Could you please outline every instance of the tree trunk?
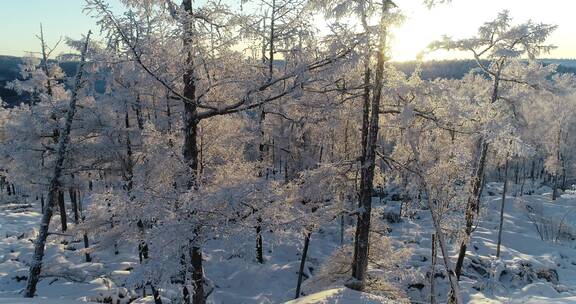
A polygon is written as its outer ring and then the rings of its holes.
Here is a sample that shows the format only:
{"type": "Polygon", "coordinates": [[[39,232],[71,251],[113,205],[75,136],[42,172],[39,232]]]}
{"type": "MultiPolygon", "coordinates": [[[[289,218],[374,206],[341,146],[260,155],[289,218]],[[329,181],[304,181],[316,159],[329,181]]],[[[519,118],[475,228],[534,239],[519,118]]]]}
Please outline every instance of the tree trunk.
{"type": "MultiPolygon", "coordinates": [[[[468,200],[466,211],[466,216],[465,236],[461,243],[455,270],[456,275],[459,280],[460,277],[468,243],[472,234],[475,214],[479,214],[479,208],[481,195],[484,182],[484,175],[489,145],[482,136],[479,140],[479,153],[477,162],[474,173],[471,180],[472,185],[468,200]]],[[[499,89],[500,77],[503,66],[503,59],[498,62],[498,69],[494,78],[492,90],[491,101],[492,104],[498,100],[499,96],[499,89]]]]}
{"type": "Polygon", "coordinates": [[[192,299],[194,304],[203,304],[207,301],[204,296],[204,282],[202,262],[202,252],[200,247],[196,246],[192,246],[191,261],[193,269],[192,278],[194,290],[194,294],[192,299]]]}
{"type": "MultiPolygon", "coordinates": [[[[85,220],[85,216],[82,214],[83,208],[82,197],[80,192],[78,191],[77,201],[78,205],[78,207],[82,222],[86,221],[85,220]]],[[[86,231],[84,231],[83,236],[83,240],[85,250],[89,249],[89,240],[88,235],[86,231]]],[[[85,261],[87,262],[91,262],[92,260],[90,255],[87,251],[85,254],[85,261]]]]}
{"type": "Polygon", "coordinates": [[[431,241],[431,262],[430,283],[430,302],[431,304],[435,304],[436,303],[435,294],[435,276],[436,260],[437,256],[436,249],[436,239],[435,234],[432,234],[431,241]]]}
{"type": "Polygon", "coordinates": [[[34,253],[29,272],[27,284],[25,291],[24,297],[34,297],[41,270],[44,254],[46,241],[48,236],[48,231],[51,219],[53,214],[53,210],[57,200],[58,192],[61,191],[61,183],[60,179],[62,175],[63,167],[67,149],[70,139],[70,133],[72,124],[76,109],[76,105],[78,98],[78,93],[82,84],[82,79],[86,53],[91,32],[89,31],[82,51],[81,60],[75,78],[75,83],[66,116],[65,124],[61,130],[56,153],[56,160],[49,187],[47,204],[44,209],[38,236],[35,243],[34,253]]]}
{"type": "Polygon", "coordinates": [[[142,130],[144,129],[144,120],[142,112],[142,107],[140,94],[138,94],[136,100],[136,104],[133,106],[134,112],[135,110],[137,123],[139,129],[142,130]]]}
{"type": "Polygon", "coordinates": [[[79,213],[77,197],[77,192],[73,189],[75,188],[70,187],[68,190],[68,193],[71,201],[71,205],[73,210],[74,216],[74,224],[77,225],[78,225],[80,221],[80,217],[79,213]]]}
{"type": "MultiPolygon", "coordinates": [[[[274,75],[274,55],[276,51],[275,47],[276,31],[275,25],[276,21],[276,14],[277,10],[276,5],[276,0],[272,0],[270,18],[270,28],[269,43],[270,49],[268,55],[268,79],[271,80],[274,75]]],[[[259,263],[264,263],[262,251],[263,250],[262,233],[262,228],[260,224],[256,228],[256,256],[259,263]]],[[[260,107],[260,136],[261,134],[259,151],[260,153],[260,161],[263,162],[264,158],[264,130],[263,128],[265,116],[264,108],[260,107]]],[[[265,62],[266,58],[266,43],[264,38],[262,57],[262,61],[265,62]]],[[[274,159],[272,159],[273,174],[275,174],[274,170],[275,166],[274,159]]],[[[268,168],[266,168],[266,178],[268,178],[268,168]]],[[[264,30],[266,27],[266,19],[264,19],[264,30]]],[[[260,217],[257,222],[261,222],[260,217]]],[[[274,147],[272,152],[274,156],[274,147]]],[[[259,175],[262,176],[262,171],[259,175]]]]}
{"type": "MultiPolygon", "coordinates": [[[[89,248],[89,241],[88,236],[86,232],[84,232],[83,236],[84,248],[87,249],[89,248]]],[[[85,260],[86,262],[90,262],[92,261],[91,257],[89,253],[85,253],[85,260]]]]}
{"type": "Polygon", "coordinates": [[[133,186],[133,170],[134,164],[133,157],[133,153],[130,136],[130,119],[128,105],[126,100],[124,104],[125,112],[125,118],[124,118],[126,137],[126,158],[123,164],[124,169],[123,176],[125,184],[124,183],[124,188],[128,194],[131,199],[131,193],[133,186]]]}
{"type": "Polygon", "coordinates": [[[524,194],[524,188],[526,180],[526,179],[525,177],[522,181],[520,189],[520,193],[519,196],[523,196],[524,194]]]}
{"type": "Polygon", "coordinates": [[[40,28],[40,38],[41,44],[42,60],[41,65],[44,72],[47,77],[46,87],[48,96],[52,96],[52,88],[50,70],[48,66],[48,48],[46,45],[45,40],[43,34],[43,28],[41,23],[40,28]]]}
{"type": "Polygon", "coordinates": [[[504,215],[505,201],[507,189],[508,179],[508,167],[509,163],[508,159],[506,159],[504,171],[504,182],[502,194],[501,206],[500,215],[499,230],[498,235],[497,246],[496,257],[499,258],[500,256],[500,252],[502,236],[502,232],[504,219],[504,215]]]}
{"type": "Polygon", "coordinates": [[[160,295],[157,289],[151,284],[150,286],[151,286],[154,302],[156,304],[161,304],[163,303],[161,299],[160,295]]]}
{"type": "Polygon", "coordinates": [[[256,227],[256,258],[258,263],[262,264],[264,263],[263,252],[262,228],[261,224],[262,222],[262,218],[258,217],[257,221],[258,223],[256,227]]]}
{"type": "Polygon", "coordinates": [[[449,301],[457,304],[463,303],[460,294],[458,282],[458,278],[456,272],[453,270],[452,265],[442,229],[439,218],[434,210],[434,204],[428,199],[427,201],[429,206],[428,206],[430,210],[437,239],[443,259],[444,264],[449,280],[451,288],[451,292],[449,296],[449,301]]]}
{"type": "Polygon", "coordinates": [[[532,160],[531,166],[530,177],[532,181],[533,184],[535,180],[535,160],[532,160]]]}
{"type": "Polygon", "coordinates": [[[296,290],[295,299],[297,299],[300,295],[301,288],[301,284],[303,280],[303,274],[305,266],[310,239],[311,233],[307,233],[305,237],[304,246],[302,253],[300,265],[298,275],[298,280],[296,290]]]}
{"type": "MultiPolygon", "coordinates": [[[[260,133],[259,156],[260,167],[259,169],[258,176],[262,178],[264,175],[263,171],[265,166],[264,163],[265,144],[264,139],[265,136],[263,126],[264,128],[265,113],[263,108],[261,108],[259,124],[260,126],[260,133]]],[[[263,244],[262,227],[261,222],[262,224],[262,218],[258,216],[256,228],[256,258],[258,263],[262,264],[264,263],[263,252],[263,244]]],[[[268,177],[268,173],[266,173],[266,180],[268,177]]]]}
{"type": "Polygon", "coordinates": [[[558,186],[559,174],[556,173],[554,177],[554,182],[553,186],[552,199],[553,201],[557,199],[558,196],[557,191],[558,186]]]}
{"type": "Polygon", "coordinates": [[[271,9],[270,27],[269,46],[270,46],[269,53],[269,63],[268,70],[269,68],[268,75],[269,79],[272,79],[273,75],[274,58],[275,50],[275,30],[276,12],[277,8],[276,7],[276,0],[272,0],[271,9]]]}
{"type": "Polygon", "coordinates": [[[517,160],[515,163],[515,176],[514,178],[515,184],[516,186],[519,182],[519,163],[517,160]]]}
{"type": "Polygon", "coordinates": [[[66,211],[63,191],[59,190],[58,193],[58,206],[60,214],[61,224],[61,228],[63,232],[68,230],[67,229],[67,216],[66,211]]]}
{"type": "Polygon", "coordinates": [[[458,280],[460,277],[467,248],[468,243],[473,230],[474,219],[477,212],[480,200],[482,189],[484,172],[489,144],[482,138],[479,141],[480,150],[477,163],[472,180],[472,189],[468,198],[466,213],[466,218],[465,235],[460,245],[455,271],[458,280]]]}
{"type": "Polygon", "coordinates": [[[167,128],[168,132],[171,132],[172,128],[171,113],[170,98],[169,93],[166,100],[166,110],[167,124],[167,128]]]}
{"type": "MultiPolygon", "coordinates": [[[[192,176],[188,184],[189,189],[197,188],[198,168],[198,153],[197,133],[199,120],[197,116],[197,105],[193,102],[185,102],[183,115],[184,133],[183,158],[190,168],[192,176]]],[[[194,35],[193,25],[193,21],[189,20],[185,24],[183,43],[188,52],[186,61],[187,69],[183,76],[184,88],[183,95],[190,101],[196,101],[196,85],[194,72],[193,68],[194,64],[193,60],[192,39],[194,35]]],[[[189,251],[192,270],[192,278],[194,293],[192,298],[193,304],[205,304],[202,259],[202,251],[198,244],[189,244],[189,251]]],[[[184,9],[188,14],[189,19],[193,19],[192,4],[192,0],[183,0],[182,4],[184,9]]]]}
{"type": "MultiPolygon", "coordinates": [[[[555,174],[554,179],[554,183],[552,195],[552,200],[556,200],[557,198],[557,191],[559,179],[560,172],[561,168],[557,168],[555,174]]],[[[560,154],[561,139],[562,129],[560,128],[557,134],[557,146],[556,157],[558,165],[560,166],[561,162],[561,152],[560,154]]]]}
{"type": "Polygon", "coordinates": [[[384,64],[386,60],[387,36],[387,23],[388,11],[390,3],[386,0],[382,8],[382,14],[380,22],[380,32],[377,64],[375,78],[374,92],[371,107],[370,126],[368,132],[365,150],[365,158],[362,163],[358,213],[358,217],[355,238],[355,247],[352,268],[352,277],[353,281],[350,287],[359,290],[363,290],[368,263],[369,249],[369,238],[371,214],[374,170],[375,170],[375,152],[378,134],[379,124],[379,110],[384,80],[384,64]]]}
{"type": "Polygon", "coordinates": [[[340,245],[342,246],[344,245],[344,241],[345,223],[344,215],[343,213],[340,217],[340,245]]]}

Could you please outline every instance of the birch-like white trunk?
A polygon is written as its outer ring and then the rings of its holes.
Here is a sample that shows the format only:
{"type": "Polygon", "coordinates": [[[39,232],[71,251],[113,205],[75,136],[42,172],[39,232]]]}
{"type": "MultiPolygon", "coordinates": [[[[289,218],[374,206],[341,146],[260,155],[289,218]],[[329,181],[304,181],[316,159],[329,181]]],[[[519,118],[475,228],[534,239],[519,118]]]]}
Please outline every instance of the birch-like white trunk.
{"type": "Polygon", "coordinates": [[[49,187],[47,204],[44,209],[38,236],[36,240],[33,258],[30,267],[27,284],[24,297],[34,297],[41,270],[47,238],[49,233],[48,231],[50,222],[53,215],[53,210],[58,199],[58,195],[62,185],[60,181],[62,174],[66,153],[70,138],[71,127],[76,110],[76,106],[78,98],[78,93],[82,85],[83,71],[85,63],[85,58],[91,32],[89,31],[82,51],[80,63],[75,78],[75,83],[66,116],[65,125],[61,128],[59,140],[57,148],[57,157],[49,187]]]}

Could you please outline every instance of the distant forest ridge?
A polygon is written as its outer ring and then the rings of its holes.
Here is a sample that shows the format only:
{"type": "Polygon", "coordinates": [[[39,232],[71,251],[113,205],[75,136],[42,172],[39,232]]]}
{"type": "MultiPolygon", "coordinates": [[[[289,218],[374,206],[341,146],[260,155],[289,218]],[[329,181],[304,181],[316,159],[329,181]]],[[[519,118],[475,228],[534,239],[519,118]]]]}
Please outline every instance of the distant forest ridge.
{"type": "MultiPolygon", "coordinates": [[[[421,63],[422,72],[421,77],[426,80],[430,80],[440,78],[457,79],[461,78],[470,71],[478,67],[475,61],[470,58],[465,60],[440,60],[426,61],[421,63]]],[[[19,66],[22,62],[22,57],[0,55],[0,98],[10,105],[18,104],[24,100],[13,91],[5,88],[8,82],[20,77],[19,70],[19,66]]],[[[559,65],[558,70],[559,73],[571,73],[576,74],[576,59],[538,59],[545,64],[555,64],[559,65]]],[[[417,61],[409,61],[405,62],[393,62],[392,64],[401,71],[409,75],[413,73],[418,63],[417,61]]],[[[59,64],[65,73],[69,76],[73,76],[76,70],[77,65],[77,61],[61,61],[59,64]]]]}
{"type": "MultiPolygon", "coordinates": [[[[19,65],[23,63],[23,59],[20,57],[0,55],[0,97],[2,100],[10,105],[18,104],[26,100],[26,97],[20,96],[15,92],[6,88],[8,82],[20,77],[20,70],[19,65]]],[[[62,61],[58,63],[67,76],[73,76],[79,63],[75,61],[62,61]]]]}

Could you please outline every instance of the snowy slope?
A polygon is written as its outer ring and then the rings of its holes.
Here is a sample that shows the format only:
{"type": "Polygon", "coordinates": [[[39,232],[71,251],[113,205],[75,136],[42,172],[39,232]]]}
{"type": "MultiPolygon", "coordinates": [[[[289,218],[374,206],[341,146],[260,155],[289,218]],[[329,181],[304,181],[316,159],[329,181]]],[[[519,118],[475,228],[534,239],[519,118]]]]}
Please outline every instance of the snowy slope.
{"type": "Polygon", "coordinates": [[[285,304],[360,304],[364,304],[393,303],[393,302],[385,298],[352,290],[347,288],[336,288],[327,290],[286,302],[285,304]]]}
{"type": "MultiPolygon", "coordinates": [[[[500,202],[500,184],[489,184],[483,202],[484,212],[473,235],[461,283],[466,301],[470,303],[576,303],[576,242],[569,237],[576,222],[576,194],[566,192],[557,201],[551,202],[549,189],[543,188],[534,194],[521,197],[507,196],[501,260],[495,258],[500,202]],[[542,210],[541,218],[549,220],[551,239],[542,241],[534,222],[529,219],[527,206],[536,211],[542,210]],[[556,240],[553,234],[560,227],[565,235],[556,240]]],[[[75,303],[116,295],[131,266],[138,262],[133,248],[121,248],[119,256],[109,252],[95,252],[93,263],[84,263],[82,255],[75,248],[81,248],[80,243],[62,244],[63,238],[51,237],[46,256],[46,277],[40,282],[38,293],[40,297],[32,301],[21,299],[20,291],[24,288],[28,262],[31,256],[33,239],[40,214],[34,207],[15,204],[1,204],[0,209],[0,303],[75,303]]],[[[388,303],[385,298],[353,291],[343,287],[330,289],[291,301],[294,295],[302,241],[302,235],[286,232],[265,233],[266,264],[256,264],[250,255],[253,245],[252,235],[238,241],[238,251],[230,252],[219,249],[227,247],[217,241],[210,242],[205,250],[206,274],[216,287],[210,298],[213,303],[223,304],[260,303],[288,303],[292,304],[315,303],[388,303]]],[[[430,265],[430,235],[432,231],[427,210],[421,210],[413,220],[407,218],[401,223],[391,225],[391,236],[414,250],[406,273],[413,275],[413,283],[424,282],[424,287],[415,284],[404,286],[414,301],[426,302],[428,298],[427,279],[423,278],[430,265]]],[[[306,277],[312,276],[326,258],[339,246],[338,222],[312,235],[306,277]]],[[[440,276],[437,281],[438,301],[444,300],[448,282],[440,276]]],[[[441,273],[443,268],[439,265],[435,273],[441,273]]],[[[152,302],[148,299],[137,303],[152,302]]],[[[58,223],[57,216],[54,225],[58,223]]]]}
{"type": "MultiPolygon", "coordinates": [[[[210,298],[213,303],[280,303],[294,298],[303,237],[298,233],[277,231],[273,234],[264,233],[266,263],[262,265],[255,263],[252,255],[254,238],[250,235],[236,240],[238,250],[229,251],[220,249],[231,247],[218,241],[212,241],[208,243],[204,253],[206,275],[217,286],[210,298]]],[[[40,281],[37,294],[42,298],[47,298],[56,301],[82,301],[116,295],[116,290],[122,290],[123,279],[130,273],[127,269],[137,264],[137,254],[135,248],[120,246],[120,255],[115,255],[110,251],[92,253],[94,263],[84,263],[82,254],[72,248],[82,249],[82,243],[61,244],[64,238],[51,236],[48,242],[43,272],[49,275],[40,281]]],[[[28,262],[31,258],[36,229],[41,216],[36,205],[24,207],[19,205],[3,205],[0,209],[0,299],[1,303],[10,303],[21,297],[20,293],[25,286],[28,267],[28,262]]],[[[339,246],[336,227],[329,227],[312,235],[305,272],[306,276],[311,276],[313,271],[339,246]]],[[[59,231],[59,219],[57,215],[53,218],[51,231],[59,231]]],[[[149,298],[141,303],[151,303],[153,299],[149,298]]],[[[126,303],[129,297],[124,297],[120,303],[126,303]]],[[[168,295],[179,291],[169,291],[168,295]]]]}
{"type": "Polygon", "coordinates": [[[58,299],[44,299],[36,298],[32,299],[14,298],[0,298],[0,304],[78,304],[85,303],[87,302],[79,301],[68,300],[58,299]]]}
{"type": "MultiPolygon", "coordinates": [[[[469,295],[471,302],[502,303],[576,303],[576,243],[573,238],[576,231],[573,226],[576,221],[576,194],[563,194],[557,201],[552,201],[549,188],[544,187],[532,195],[519,197],[507,196],[506,200],[502,241],[501,263],[505,265],[498,265],[493,268],[510,273],[518,270],[519,265],[524,265],[526,277],[523,282],[512,281],[504,274],[493,286],[489,286],[478,292],[478,285],[465,278],[462,283],[469,295]],[[528,217],[535,217],[526,210],[542,211],[541,217],[546,223],[535,223],[528,217]],[[539,229],[546,236],[545,230],[549,230],[549,239],[541,240],[539,229]],[[559,230],[566,234],[555,240],[559,230]]],[[[500,195],[486,197],[487,210],[473,235],[470,248],[474,251],[468,257],[475,256],[487,261],[496,261],[494,257],[496,249],[499,214],[501,200],[500,195]]],[[[499,190],[499,185],[492,184],[488,186],[499,190]]]]}
{"type": "MultiPolygon", "coordinates": [[[[109,291],[115,289],[114,283],[108,279],[122,274],[117,270],[130,266],[133,254],[118,256],[105,252],[93,254],[93,263],[87,263],[83,261],[84,256],[77,251],[81,246],[78,239],[71,242],[62,242],[63,237],[51,237],[47,245],[42,277],[38,287],[37,293],[39,297],[32,300],[21,299],[21,292],[25,287],[28,270],[33,250],[33,244],[41,214],[36,208],[28,204],[0,204],[0,303],[71,303],[86,302],[89,297],[98,298],[109,295],[109,291]]],[[[59,218],[56,216],[53,222],[54,227],[50,231],[58,231],[59,218]]]]}
{"type": "MultiPolygon", "coordinates": [[[[576,236],[576,195],[568,193],[562,195],[557,201],[551,201],[551,190],[546,187],[539,188],[534,194],[514,197],[514,185],[506,199],[500,259],[495,258],[501,202],[501,184],[493,183],[487,185],[483,202],[483,211],[475,229],[469,246],[460,283],[465,301],[471,303],[576,303],[576,243],[573,236],[576,236]],[[530,217],[535,218],[536,213],[543,222],[535,223],[530,217]],[[562,235],[556,240],[557,231],[562,231],[562,235]],[[545,240],[541,239],[538,229],[544,234],[545,240]]],[[[419,212],[419,220],[394,224],[392,234],[414,247],[414,254],[411,264],[423,273],[429,270],[431,224],[426,222],[427,214],[419,212]]],[[[426,285],[421,291],[413,289],[408,290],[413,299],[429,300],[428,278],[419,280],[426,285]]],[[[442,275],[437,280],[437,299],[445,299],[448,286],[446,278],[442,275]]],[[[436,269],[437,277],[443,269],[439,264],[436,269]]],[[[456,260],[457,253],[453,250],[451,259],[456,260]]]]}

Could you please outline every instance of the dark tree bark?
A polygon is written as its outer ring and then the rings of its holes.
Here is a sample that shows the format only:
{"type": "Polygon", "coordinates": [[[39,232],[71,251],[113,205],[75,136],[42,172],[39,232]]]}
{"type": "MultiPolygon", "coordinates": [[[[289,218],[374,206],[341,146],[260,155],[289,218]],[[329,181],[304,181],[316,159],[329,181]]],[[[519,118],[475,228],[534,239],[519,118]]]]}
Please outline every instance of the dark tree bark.
{"type": "MultiPolygon", "coordinates": [[[[184,107],[184,134],[183,157],[191,170],[192,176],[188,185],[189,189],[197,188],[198,160],[198,152],[197,133],[199,120],[197,114],[197,105],[193,102],[185,102],[184,107]]],[[[189,101],[196,100],[196,82],[193,68],[194,64],[193,59],[192,41],[193,33],[193,24],[190,20],[186,22],[185,35],[183,41],[188,53],[186,63],[188,68],[183,76],[184,89],[183,96],[189,101]]],[[[193,304],[205,304],[206,300],[204,296],[204,278],[202,262],[202,251],[198,244],[189,244],[191,247],[189,252],[192,269],[192,283],[194,290],[192,301],[193,304]]],[[[183,5],[184,9],[188,14],[190,19],[193,18],[192,4],[192,0],[183,0],[183,5]]]]}
{"type": "Polygon", "coordinates": [[[514,173],[515,175],[514,179],[516,186],[519,182],[519,171],[520,173],[519,163],[517,160],[515,163],[515,171],[514,173]]]}
{"type": "Polygon", "coordinates": [[[503,183],[504,183],[503,187],[501,203],[500,218],[498,235],[497,244],[496,257],[499,258],[500,256],[500,252],[502,236],[503,225],[504,219],[504,215],[505,201],[507,189],[508,179],[508,170],[509,162],[507,158],[505,162],[504,175],[504,179],[503,183]]]}
{"type": "Polygon", "coordinates": [[[369,238],[372,203],[373,181],[375,166],[375,154],[379,125],[379,110],[384,80],[384,65],[386,60],[387,36],[388,31],[387,26],[387,19],[390,2],[385,0],[382,7],[382,14],[380,22],[380,32],[377,63],[375,75],[374,92],[372,97],[371,108],[370,125],[368,131],[365,152],[365,158],[362,164],[359,200],[359,210],[355,238],[355,247],[352,268],[352,275],[353,281],[350,287],[359,290],[363,290],[368,263],[369,249],[369,238]]]}
{"type": "Polygon", "coordinates": [[[262,217],[258,217],[257,221],[258,223],[256,227],[256,258],[258,263],[262,264],[264,263],[263,250],[262,226],[261,224],[262,222],[262,217]]]}
{"type": "Polygon", "coordinates": [[[80,221],[80,217],[79,210],[77,193],[73,187],[70,187],[68,190],[69,197],[71,201],[71,205],[73,210],[74,216],[74,224],[77,225],[78,225],[80,221]]]}
{"type": "Polygon", "coordinates": [[[431,304],[435,304],[436,303],[435,286],[435,273],[437,257],[436,243],[436,239],[435,234],[432,234],[431,239],[431,262],[430,283],[430,302],[431,304]]]}
{"type": "Polygon", "coordinates": [[[301,286],[303,279],[303,274],[305,266],[310,239],[311,233],[307,233],[305,237],[304,246],[301,257],[301,260],[298,275],[298,280],[296,290],[295,299],[299,297],[300,296],[301,286]]]}
{"type": "Polygon", "coordinates": [[[481,138],[479,142],[480,149],[478,159],[472,181],[472,189],[468,199],[466,213],[466,217],[465,236],[461,243],[455,269],[455,272],[458,279],[460,278],[468,243],[473,230],[473,227],[475,216],[479,210],[479,206],[482,189],[484,172],[489,145],[481,138]]]}
{"type": "Polygon", "coordinates": [[[48,64],[48,48],[45,42],[45,40],[43,34],[43,28],[41,23],[40,28],[40,35],[41,49],[42,57],[41,66],[44,72],[47,77],[46,86],[48,96],[52,96],[52,80],[50,74],[50,70],[48,64]]]}
{"type": "Polygon", "coordinates": [[[129,110],[127,102],[125,100],[124,107],[125,113],[124,117],[124,121],[126,136],[126,156],[123,162],[123,170],[124,188],[131,198],[131,192],[133,188],[133,175],[134,166],[133,153],[130,135],[130,127],[131,129],[129,110]]]}
{"type": "MultiPolygon", "coordinates": [[[[468,199],[465,218],[466,216],[465,236],[461,243],[455,269],[456,275],[459,281],[463,265],[468,243],[472,234],[475,215],[480,213],[479,212],[480,201],[482,193],[484,174],[489,146],[488,142],[481,136],[478,143],[479,151],[473,175],[471,179],[471,190],[468,199]]],[[[499,88],[501,72],[504,66],[505,59],[502,59],[496,63],[497,67],[497,71],[493,80],[492,93],[490,102],[493,104],[498,101],[499,95],[499,88]]]]}
{"type": "Polygon", "coordinates": [[[167,124],[168,124],[167,126],[169,133],[172,129],[171,112],[170,100],[170,96],[168,94],[168,98],[166,98],[166,106],[167,124]]]}
{"type": "Polygon", "coordinates": [[[136,114],[136,118],[138,127],[141,131],[144,127],[144,118],[142,114],[142,110],[141,99],[140,94],[138,94],[136,99],[136,103],[133,107],[134,110],[136,114]]]}
{"type": "Polygon", "coordinates": [[[206,301],[204,294],[204,279],[202,261],[202,252],[200,246],[192,246],[191,259],[193,270],[192,277],[192,281],[194,290],[194,294],[192,298],[192,304],[204,304],[206,301]]]}
{"type": "MultiPolygon", "coordinates": [[[[86,232],[84,232],[83,237],[84,247],[85,249],[89,249],[89,241],[88,236],[86,232]]],[[[92,261],[91,257],[89,253],[85,253],[85,260],[86,262],[90,262],[92,261]]]]}
{"type": "Polygon", "coordinates": [[[60,214],[61,224],[61,228],[63,232],[68,230],[67,229],[67,215],[65,205],[64,196],[64,192],[60,190],[58,192],[58,206],[60,214]]]}
{"type": "Polygon", "coordinates": [[[151,286],[154,302],[156,304],[161,304],[163,303],[161,299],[160,295],[157,289],[152,285],[149,286],[151,286]]]}
{"type": "Polygon", "coordinates": [[[272,0],[271,9],[270,27],[269,46],[270,46],[269,53],[269,63],[268,67],[269,79],[272,79],[273,73],[274,62],[275,46],[275,30],[276,12],[277,8],[276,7],[276,1],[272,0]]]}
{"type": "MultiPolygon", "coordinates": [[[[557,192],[561,169],[559,168],[555,171],[554,178],[554,182],[552,196],[552,200],[556,200],[558,196],[558,192],[557,192]]],[[[562,129],[560,129],[557,134],[557,140],[556,138],[557,144],[557,150],[556,155],[557,163],[561,165],[561,160],[560,151],[561,139],[562,129]]]]}
{"type": "Polygon", "coordinates": [[[532,181],[533,183],[535,179],[535,161],[536,160],[532,159],[531,163],[530,178],[532,181]]]}

